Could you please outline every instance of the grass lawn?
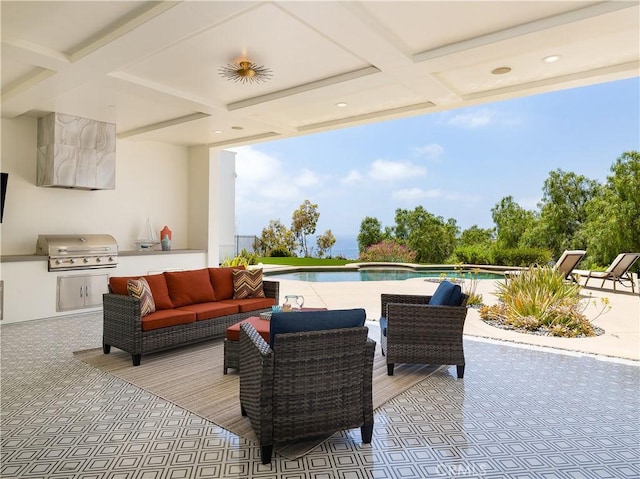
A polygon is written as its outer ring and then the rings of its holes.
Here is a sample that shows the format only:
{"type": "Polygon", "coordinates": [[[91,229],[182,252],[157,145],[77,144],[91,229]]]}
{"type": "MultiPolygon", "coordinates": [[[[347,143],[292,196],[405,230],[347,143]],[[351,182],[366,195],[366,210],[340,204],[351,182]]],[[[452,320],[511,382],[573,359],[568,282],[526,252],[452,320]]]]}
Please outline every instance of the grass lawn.
{"type": "Polygon", "coordinates": [[[345,260],[333,259],[294,257],[259,257],[256,261],[265,264],[273,264],[293,266],[338,266],[358,262],[355,260],[345,260]]]}

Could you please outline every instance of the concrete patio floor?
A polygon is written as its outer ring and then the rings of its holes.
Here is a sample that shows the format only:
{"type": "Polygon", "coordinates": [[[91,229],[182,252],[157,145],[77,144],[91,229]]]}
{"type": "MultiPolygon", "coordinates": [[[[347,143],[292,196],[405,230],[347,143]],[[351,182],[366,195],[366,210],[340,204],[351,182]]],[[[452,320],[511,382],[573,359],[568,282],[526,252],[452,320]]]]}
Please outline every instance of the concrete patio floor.
{"type": "MultiPolygon", "coordinates": [[[[603,297],[608,298],[611,310],[593,320],[593,324],[603,329],[605,334],[589,338],[564,338],[541,336],[505,330],[489,325],[481,320],[477,310],[470,307],[465,324],[464,335],[486,338],[543,347],[548,347],[575,352],[599,355],[636,361],[640,361],[640,295],[637,290],[633,295],[630,288],[618,287],[617,293],[610,289],[600,289],[588,287],[581,290],[585,297],[591,296],[590,304],[584,312],[590,320],[598,316],[598,309],[593,305],[603,297]]],[[[377,327],[377,319],[381,316],[380,293],[413,294],[433,294],[437,286],[436,282],[419,278],[399,281],[337,282],[309,282],[280,279],[280,297],[282,301],[287,294],[299,294],[305,297],[305,306],[335,309],[361,307],[366,309],[368,321],[372,329],[377,327]]],[[[476,292],[482,294],[485,305],[498,302],[494,294],[496,280],[479,280],[476,292]]],[[[265,269],[280,269],[271,265],[265,265],[265,269]]],[[[265,277],[272,280],[278,277],[265,277]]]]}

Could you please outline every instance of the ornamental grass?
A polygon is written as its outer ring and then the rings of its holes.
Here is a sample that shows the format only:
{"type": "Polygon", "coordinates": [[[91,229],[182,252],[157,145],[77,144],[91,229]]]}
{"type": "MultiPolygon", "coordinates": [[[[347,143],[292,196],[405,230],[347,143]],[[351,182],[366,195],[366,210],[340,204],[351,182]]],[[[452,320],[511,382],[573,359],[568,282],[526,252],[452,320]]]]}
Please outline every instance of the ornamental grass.
{"type": "MultiPolygon", "coordinates": [[[[555,336],[574,337],[595,336],[597,333],[591,321],[584,315],[584,311],[590,302],[589,298],[584,300],[580,296],[580,285],[573,283],[567,283],[562,274],[552,268],[544,266],[526,269],[504,283],[499,283],[496,295],[500,301],[497,305],[481,307],[480,314],[482,319],[499,323],[506,327],[555,336]]],[[[602,298],[599,316],[610,309],[607,298],[602,298]]]]}

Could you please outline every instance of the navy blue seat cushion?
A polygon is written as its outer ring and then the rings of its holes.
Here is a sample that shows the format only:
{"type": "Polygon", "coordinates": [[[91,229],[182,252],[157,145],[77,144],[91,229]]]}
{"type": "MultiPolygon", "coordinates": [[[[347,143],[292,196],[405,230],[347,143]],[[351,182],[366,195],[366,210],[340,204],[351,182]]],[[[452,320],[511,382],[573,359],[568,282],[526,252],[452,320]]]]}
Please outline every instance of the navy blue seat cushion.
{"type": "Polygon", "coordinates": [[[359,308],[357,309],[334,310],[322,311],[310,311],[273,313],[270,322],[270,347],[273,348],[275,336],[281,333],[291,333],[345,328],[360,327],[364,326],[366,318],[366,310],[359,308]]]}
{"type": "Polygon", "coordinates": [[[387,318],[385,317],[381,317],[379,321],[380,323],[380,327],[382,335],[386,337],[387,333],[387,318]]]}
{"type": "Polygon", "coordinates": [[[456,284],[453,290],[449,299],[449,306],[460,306],[460,305],[462,301],[462,290],[461,286],[456,284]]]}
{"type": "Polygon", "coordinates": [[[452,282],[446,280],[441,282],[431,298],[428,305],[436,306],[440,305],[449,306],[459,306],[462,299],[462,293],[460,285],[451,283],[452,282]]]}

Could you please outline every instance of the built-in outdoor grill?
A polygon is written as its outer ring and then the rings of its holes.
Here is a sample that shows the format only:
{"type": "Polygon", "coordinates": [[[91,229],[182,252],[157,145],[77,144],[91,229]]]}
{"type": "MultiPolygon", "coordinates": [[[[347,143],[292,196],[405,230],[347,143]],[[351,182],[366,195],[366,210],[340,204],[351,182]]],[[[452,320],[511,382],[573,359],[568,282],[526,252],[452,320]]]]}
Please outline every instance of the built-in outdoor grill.
{"type": "Polygon", "coordinates": [[[48,271],[61,271],[104,268],[116,267],[118,262],[118,248],[117,243],[111,235],[103,234],[88,234],[84,235],[39,235],[36,248],[36,254],[49,256],[48,271]]]}

